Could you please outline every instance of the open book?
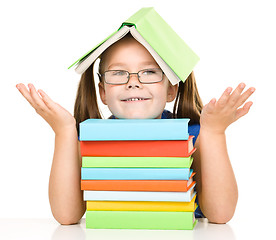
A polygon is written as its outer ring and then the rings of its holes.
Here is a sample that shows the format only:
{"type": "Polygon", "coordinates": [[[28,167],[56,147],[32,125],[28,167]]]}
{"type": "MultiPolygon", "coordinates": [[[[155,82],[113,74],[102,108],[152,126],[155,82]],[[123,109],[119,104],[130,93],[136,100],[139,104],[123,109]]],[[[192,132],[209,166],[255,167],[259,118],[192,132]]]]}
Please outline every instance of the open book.
{"type": "Polygon", "coordinates": [[[142,8],[122,24],[120,28],[79,59],[68,68],[77,65],[75,71],[80,74],[86,71],[89,66],[110,46],[122,38],[128,33],[130,32],[131,35],[147,49],[173,85],[177,84],[182,79],[183,83],[192,71],[199,59],[198,57],[164,20],[160,16],[153,8],[142,8]]]}

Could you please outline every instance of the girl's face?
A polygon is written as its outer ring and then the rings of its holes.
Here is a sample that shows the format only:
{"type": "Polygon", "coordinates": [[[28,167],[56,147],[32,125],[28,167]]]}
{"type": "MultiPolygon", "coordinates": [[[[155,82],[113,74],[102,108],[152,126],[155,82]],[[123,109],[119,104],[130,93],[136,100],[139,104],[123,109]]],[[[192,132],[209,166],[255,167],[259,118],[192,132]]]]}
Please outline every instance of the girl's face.
{"type": "MultiPolygon", "coordinates": [[[[114,85],[103,83],[104,82],[99,83],[99,91],[102,102],[107,105],[109,109],[116,118],[138,119],[153,118],[160,118],[167,102],[172,102],[176,97],[178,85],[172,86],[165,75],[163,77],[163,81],[157,83],[147,84],[142,84],[140,83],[136,74],[131,74],[128,84],[118,85],[114,85]],[[135,101],[131,101],[130,99],[136,99],[135,101]]],[[[107,50],[103,68],[104,71],[111,70],[125,70],[131,73],[136,73],[142,69],[153,68],[159,68],[158,65],[150,54],[142,45],[132,38],[124,38],[113,45],[107,50]]]]}

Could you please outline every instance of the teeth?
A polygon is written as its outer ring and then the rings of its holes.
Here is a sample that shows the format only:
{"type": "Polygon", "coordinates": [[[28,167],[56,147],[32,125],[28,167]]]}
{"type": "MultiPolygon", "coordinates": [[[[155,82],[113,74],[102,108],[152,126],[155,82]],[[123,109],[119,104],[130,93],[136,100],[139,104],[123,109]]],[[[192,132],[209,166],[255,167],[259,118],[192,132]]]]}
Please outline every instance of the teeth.
{"type": "Polygon", "coordinates": [[[144,98],[131,98],[129,99],[125,100],[127,101],[135,101],[144,100],[144,98]]]}

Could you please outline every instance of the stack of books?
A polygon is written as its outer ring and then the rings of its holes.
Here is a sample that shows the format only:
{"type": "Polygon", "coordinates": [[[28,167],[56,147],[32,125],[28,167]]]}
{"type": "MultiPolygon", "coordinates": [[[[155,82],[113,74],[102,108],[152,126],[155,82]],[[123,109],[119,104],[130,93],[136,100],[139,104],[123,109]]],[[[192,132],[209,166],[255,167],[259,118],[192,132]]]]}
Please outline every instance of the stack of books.
{"type": "Polygon", "coordinates": [[[193,136],[189,136],[188,129],[188,119],[89,119],[80,124],[80,143],[82,159],[81,178],[81,188],[84,192],[84,200],[87,201],[86,227],[96,229],[159,229],[184,230],[193,229],[197,222],[193,214],[197,206],[195,202],[196,194],[194,188],[196,183],[193,179],[194,173],[191,166],[193,160],[192,155],[195,150],[193,144],[193,136]]]}

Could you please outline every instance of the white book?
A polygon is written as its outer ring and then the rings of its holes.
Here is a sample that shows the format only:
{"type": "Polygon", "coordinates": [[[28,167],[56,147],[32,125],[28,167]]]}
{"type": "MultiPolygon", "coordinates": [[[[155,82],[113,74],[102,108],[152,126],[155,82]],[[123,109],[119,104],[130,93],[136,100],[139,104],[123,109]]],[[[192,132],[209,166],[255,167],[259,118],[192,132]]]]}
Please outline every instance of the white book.
{"type": "Polygon", "coordinates": [[[189,202],[192,200],[196,193],[196,191],[194,191],[195,184],[186,192],[154,192],[132,191],[91,191],[85,190],[84,193],[84,201],[160,201],[181,202],[189,202]]]}

